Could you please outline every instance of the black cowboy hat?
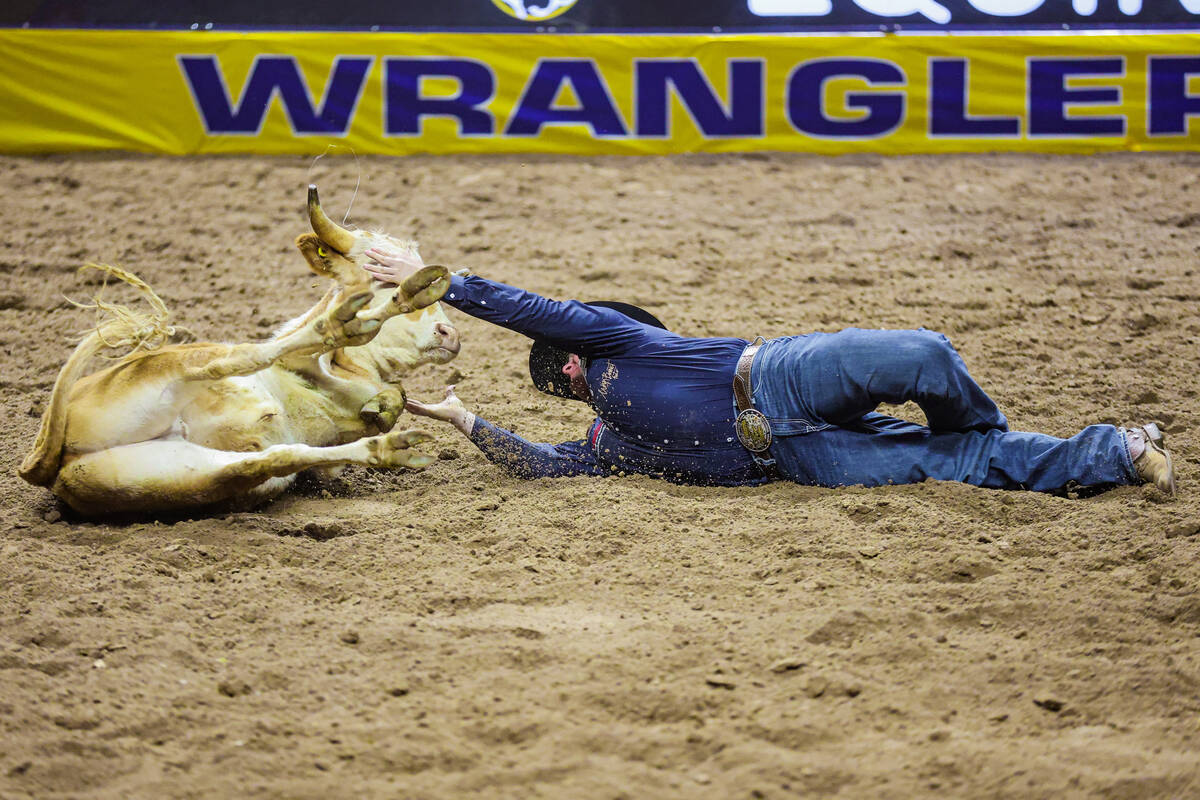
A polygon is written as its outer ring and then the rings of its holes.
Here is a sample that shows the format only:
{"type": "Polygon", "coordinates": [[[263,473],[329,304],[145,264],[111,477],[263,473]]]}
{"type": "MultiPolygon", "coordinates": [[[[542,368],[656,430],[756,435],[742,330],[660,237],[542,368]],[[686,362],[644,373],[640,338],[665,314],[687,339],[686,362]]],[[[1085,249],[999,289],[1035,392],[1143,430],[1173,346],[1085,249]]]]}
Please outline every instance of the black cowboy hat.
{"type": "MultiPolygon", "coordinates": [[[[534,385],[539,390],[548,394],[569,399],[578,399],[571,389],[568,378],[561,371],[569,356],[569,352],[554,346],[543,340],[534,340],[529,357],[529,372],[534,385]]],[[[613,301],[594,301],[586,304],[613,309],[638,322],[665,330],[668,328],[651,313],[635,305],[613,301]]]]}

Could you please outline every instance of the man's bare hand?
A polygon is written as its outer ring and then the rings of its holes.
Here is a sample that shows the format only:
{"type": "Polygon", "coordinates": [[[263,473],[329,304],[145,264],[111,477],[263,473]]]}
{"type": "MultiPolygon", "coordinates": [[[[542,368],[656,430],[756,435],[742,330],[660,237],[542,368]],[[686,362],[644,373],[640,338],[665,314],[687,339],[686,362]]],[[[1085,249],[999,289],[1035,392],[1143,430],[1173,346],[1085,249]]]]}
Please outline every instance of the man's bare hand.
{"type": "Polygon", "coordinates": [[[365,251],[365,255],[374,260],[364,265],[364,269],[376,279],[384,282],[398,285],[424,267],[425,265],[419,254],[410,254],[378,248],[370,248],[365,251]]]}
{"type": "Polygon", "coordinates": [[[451,423],[464,434],[469,435],[473,429],[476,415],[465,407],[454,391],[454,385],[446,387],[445,397],[440,403],[426,404],[408,398],[406,405],[407,410],[413,414],[451,423]]]}

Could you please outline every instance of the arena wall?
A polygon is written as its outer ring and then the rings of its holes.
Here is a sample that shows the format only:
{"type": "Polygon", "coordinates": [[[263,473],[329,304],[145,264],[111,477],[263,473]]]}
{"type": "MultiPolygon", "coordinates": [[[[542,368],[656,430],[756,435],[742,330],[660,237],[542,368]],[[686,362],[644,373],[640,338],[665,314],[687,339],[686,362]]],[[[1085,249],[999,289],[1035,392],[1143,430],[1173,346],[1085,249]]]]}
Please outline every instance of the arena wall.
{"type": "Polygon", "coordinates": [[[224,153],[307,154],[337,143],[364,154],[511,152],[595,154],[762,151],[917,153],[972,151],[1088,152],[1122,150],[1195,150],[1200,143],[1200,32],[1113,32],[806,35],[766,34],[561,34],[0,29],[0,150],[11,153],[120,149],[179,155],[224,153]]]}

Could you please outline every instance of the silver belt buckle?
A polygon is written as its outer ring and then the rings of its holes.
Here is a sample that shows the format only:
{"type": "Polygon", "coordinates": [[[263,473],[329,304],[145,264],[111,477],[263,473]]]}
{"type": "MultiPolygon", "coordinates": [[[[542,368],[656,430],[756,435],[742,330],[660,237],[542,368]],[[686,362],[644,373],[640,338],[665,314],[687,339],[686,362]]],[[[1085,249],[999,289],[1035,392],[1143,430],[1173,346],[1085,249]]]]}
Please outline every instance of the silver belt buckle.
{"type": "Polygon", "coordinates": [[[770,425],[765,415],[756,409],[748,408],[738,414],[735,424],[736,431],[739,442],[749,451],[757,454],[768,450],[772,440],[770,425]]]}

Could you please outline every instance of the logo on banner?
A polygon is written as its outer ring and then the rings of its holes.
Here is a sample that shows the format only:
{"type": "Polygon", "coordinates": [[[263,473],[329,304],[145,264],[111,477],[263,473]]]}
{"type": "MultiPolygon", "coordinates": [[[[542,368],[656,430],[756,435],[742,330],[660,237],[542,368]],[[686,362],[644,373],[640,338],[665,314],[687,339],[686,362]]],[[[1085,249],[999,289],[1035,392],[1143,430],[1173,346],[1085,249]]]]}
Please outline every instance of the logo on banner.
{"type": "MultiPolygon", "coordinates": [[[[918,14],[937,24],[948,24],[953,16],[950,9],[935,0],[853,0],[854,5],[871,14],[882,17],[905,17],[918,14]]],[[[747,0],[748,10],[756,16],[827,16],[833,12],[832,0],[747,0]]],[[[1005,17],[1024,16],[1040,9],[1046,0],[965,0],[974,10],[990,16],[1005,17]]],[[[1073,12],[1084,17],[1092,16],[1098,9],[1098,0],[1071,0],[1073,12]]],[[[1137,16],[1142,10],[1142,0],[1118,0],[1118,8],[1126,16],[1137,16]]],[[[1200,0],[1178,0],[1185,10],[1192,15],[1200,15],[1200,0]]]]}
{"type": "Polygon", "coordinates": [[[537,22],[551,19],[562,15],[576,4],[579,0],[546,0],[542,6],[528,0],[492,0],[493,4],[510,16],[524,21],[537,22]]]}

